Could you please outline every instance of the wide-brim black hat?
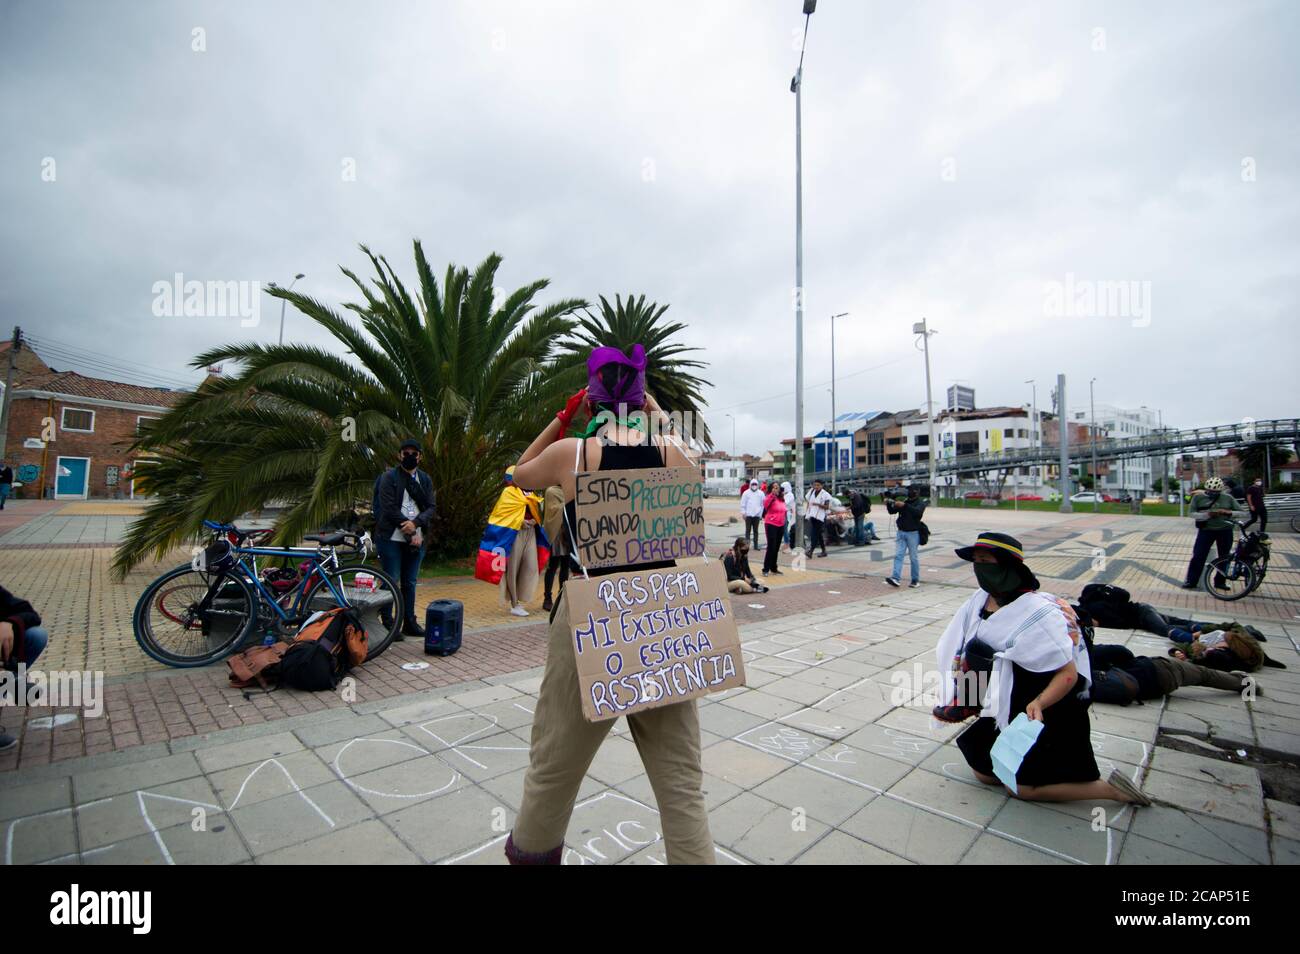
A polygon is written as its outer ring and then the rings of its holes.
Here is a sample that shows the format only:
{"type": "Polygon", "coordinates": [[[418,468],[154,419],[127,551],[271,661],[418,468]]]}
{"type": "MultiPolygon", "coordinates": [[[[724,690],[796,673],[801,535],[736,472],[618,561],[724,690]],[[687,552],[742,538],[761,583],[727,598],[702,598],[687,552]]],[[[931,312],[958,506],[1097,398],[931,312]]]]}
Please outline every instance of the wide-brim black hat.
{"type": "Polygon", "coordinates": [[[1026,588],[1033,590],[1039,589],[1039,581],[1024,562],[1024,551],[1020,541],[1010,535],[996,532],[981,532],[973,545],[955,549],[956,556],[968,562],[973,562],[976,551],[990,552],[1000,564],[1013,567],[1018,571],[1026,588]]]}

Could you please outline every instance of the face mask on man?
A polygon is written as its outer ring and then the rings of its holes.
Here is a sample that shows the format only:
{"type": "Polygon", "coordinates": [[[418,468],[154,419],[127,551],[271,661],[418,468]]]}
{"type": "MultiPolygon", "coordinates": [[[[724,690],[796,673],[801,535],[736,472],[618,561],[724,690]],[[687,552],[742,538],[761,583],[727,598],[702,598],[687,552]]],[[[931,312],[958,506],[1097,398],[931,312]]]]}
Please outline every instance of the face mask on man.
{"type": "Polygon", "coordinates": [[[974,572],[978,582],[983,590],[992,594],[997,594],[1013,592],[1021,587],[1021,576],[1013,567],[1005,566],[999,563],[974,563],[974,572]]]}
{"type": "Polygon", "coordinates": [[[419,454],[415,452],[404,452],[401,456],[401,463],[404,469],[409,470],[414,470],[417,466],[419,454]]]}

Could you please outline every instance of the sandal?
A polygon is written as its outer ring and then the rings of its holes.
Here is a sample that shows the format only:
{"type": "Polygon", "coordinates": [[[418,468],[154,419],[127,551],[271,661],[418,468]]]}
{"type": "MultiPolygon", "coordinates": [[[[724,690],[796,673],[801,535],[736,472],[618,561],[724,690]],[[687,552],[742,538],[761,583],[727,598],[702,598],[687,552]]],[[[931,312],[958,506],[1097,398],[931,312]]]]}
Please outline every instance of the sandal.
{"type": "Polygon", "coordinates": [[[1152,800],[1138,789],[1131,780],[1117,769],[1112,771],[1107,780],[1112,787],[1129,797],[1129,803],[1141,807],[1148,807],[1152,806],[1152,800]]]}

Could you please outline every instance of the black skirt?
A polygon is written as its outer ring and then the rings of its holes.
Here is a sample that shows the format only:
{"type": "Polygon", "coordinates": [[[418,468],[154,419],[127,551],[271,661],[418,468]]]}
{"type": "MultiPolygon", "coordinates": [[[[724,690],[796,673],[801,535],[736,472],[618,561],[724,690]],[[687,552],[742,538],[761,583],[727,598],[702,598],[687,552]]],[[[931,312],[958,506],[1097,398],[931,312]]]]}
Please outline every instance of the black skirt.
{"type": "MultiPolygon", "coordinates": [[[[1017,783],[1034,787],[1062,783],[1084,783],[1098,780],[1101,776],[1091,746],[1091,732],[1087,700],[1082,700],[1073,692],[1043,711],[1043,730],[1016,773],[1017,783]]],[[[999,734],[994,718],[982,716],[957,738],[956,742],[967,762],[973,770],[990,776],[994,774],[990,751],[999,734]]],[[[1045,689],[1055,674],[1032,672],[1013,664],[1013,684],[1011,696],[1011,720],[1024,711],[1027,705],[1045,689]]]]}

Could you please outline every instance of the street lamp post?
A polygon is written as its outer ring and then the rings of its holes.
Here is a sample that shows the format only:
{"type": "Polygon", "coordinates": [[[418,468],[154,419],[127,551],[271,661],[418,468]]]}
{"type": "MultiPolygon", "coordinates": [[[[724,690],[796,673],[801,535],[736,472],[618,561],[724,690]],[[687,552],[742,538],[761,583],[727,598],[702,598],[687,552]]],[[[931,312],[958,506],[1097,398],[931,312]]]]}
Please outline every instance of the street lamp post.
{"type": "Polygon", "coordinates": [[[834,456],[832,470],[832,494],[837,493],[838,462],[839,458],[835,387],[835,320],[842,317],[846,317],[850,313],[840,313],[831,316],[831,355],[832,377],[831,402],[832,416],[832,442],[834,456]]]}
{"type": "MultiPolygon", "coordinates": [[[[282,304],[280,320],[279,340],[279,344],[283,345],[283,337],[285,314],[285,307],[286,301],[282,298],[282,304]]],[[[305,277],[303,273],[297,273],[287,290],[291,290],[296,281],[305,277]]]]}
{"type": "Polygon", "coordinates": [[[796,324],[796,459],[795,535],[793,541],[797,548],[803,545],[803,529],[799,514],[804,498],[804,473],[803,440],[804,421],[803,408],[803,287],[801,122],[802,67],[810,18],[816,7],[816,0],[804,0],[805,29],[798,67],[789,87],[796,97],[796,281],[795,292],[796,324]]]}
{"type": "Polygon", "coordinates": [[[731,419],[733,434],[733,460],[736,456],[736,441],[735,418],[732,414],[728,413],[724,415],[731,419]]]}
{"type": "MultiPolygon", "coordinates": [[[[1036,379],[1031,379],[1024,382],[1031,384],[1032,392],[1031,415],[1032,419],[1031,442],[1033,448],[1036,452],[1041,449],[1040,434],[1036,398],[1036,379]]],[[[1034,467],[1035,489],[1041,494],[1041,472],[1037,463],[1034,467]]]]}
{"type": "Polygon", "coordinates": [[[923,318],[920,322],[914,324],[912,333],[921,336],[925,358],[927,405],[928,437],[929,489],[926,496],[932,493],[935,480],[934,431],[933,403],[931,385],[930,357],[928,347],[928,338],[937,332],[928,329],[927,319],[923,318]]]}
{"type": "Polygon", "coordinates": [[[1090,381],[1090,407],[1092,436],[1091,445],[1091,455],[1092,459],[1091,466],[1093,482],[1093,495],[1094,513],[1099,509],[1098,494],[1098,476],[1096,454],[1096,428],[1095,405],[1094,384],[1097,379],[1093,377],[1090,381]]]}

